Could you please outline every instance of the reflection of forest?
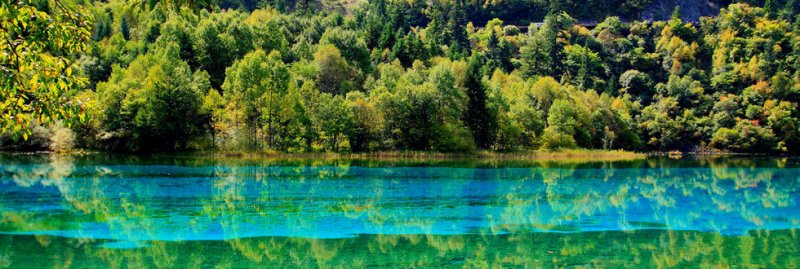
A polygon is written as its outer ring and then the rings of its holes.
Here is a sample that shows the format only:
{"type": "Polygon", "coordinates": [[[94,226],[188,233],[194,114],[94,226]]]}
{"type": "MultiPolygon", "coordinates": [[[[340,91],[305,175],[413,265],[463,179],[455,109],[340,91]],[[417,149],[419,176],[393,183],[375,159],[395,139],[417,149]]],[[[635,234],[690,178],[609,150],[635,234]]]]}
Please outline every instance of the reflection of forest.
{"type": "Polygon", "coordinates": [[[139,267],[198,268],[203,267],[250,268],[268,265],[272,268],[317,267],[351,268],[374,267],[464,267],[468,268],[505,267],[541,267],[662,268],[687,266],[691,268],[702,267],[731,268],[740,267],[773,268],[797,268],[800,263],[800,250],[797,245],[798,235],[793,231],[777,231],[757,233],[746,236],[723,236],[713,233],[649,230],[648,231],[584,233],[577,234],[535,233],[490,236],[474,235],[403,235],[363,236],[345,239],[259,238],[238,239],[226,242],[214,241],[154,242],[148,247],[132,249],[110,249],[93,247],[99,242],[43,236],[16,236],[0,235],[0,267],[20,268],[103,267],[118,268],[139,267]]]}
{"type": "Polygon", "coordinates": [[[183,219],[174,221],[185,230],[219,229],[224,241],[142,241],[127,249],[105,248],[117,241],[37,235],[0,235],[0,267],[90,267],[99,265],[159,267],[251,267],[268,264],[275,267],[354,267],[383,266],[406,267],[443,266],[456,267],[529,266],[671,267],[684,265],[726,267],[733,265],[795,269],[800,265],[798,194],[797,169],[792,164],[792,159],[655,160],[621,163],[532,164],[530,169],[438,169],[362,168],[371,165],[352,161],[300,161],[301,166],[289,166],[283,162],[243,163],[237,161],[184,159],[144,166],[148,160],[128,159],[102,162],[89,158],[51,156],[47,157],[1,158],[3,174],[0,186],[12,186],[18,190],[58,190],[54,192],[36,191],[36,199],[20,197],[18,193],[0,190],[0,232],[74,230],[95,223],[104,223],[114,238],[127,238],[132,241],[163,236],[159,227],[178,210],[183,219]],[[290,230],[314,230],[319,221],[309,215],[332,215],[365,221],[376,234],[339,239],[317,239],[290,237],[250,237],[253,231],[268,226],[258,221],[283,221],[290,230]],[[428,213],[489,220],[489,228],[475,230],[469,235],[430,234],[443,228],[436,218],[414,215],[422,202],[428,213]],[[722,221],[709,232],[663,230],[706,223],[709,213],[745,220],[744,227],[758,227],[778,221],[788,228],[777,230],[754,229],[748,232],[728,234],[722,221]],[[654,230],[559,233],[576,229],[572,224],[585,222],[595,215],[614,213],[619,228],[660,228],[654,230]],[[644,203],[661,223],[636,223],[625,213],[644,203]],[[413,192],[398,187],[410,178],[431,180],[413,192]],[[412,234],[380,234],[395,225],[419,232],[412,234]],[[56,203],[62,209],[45,211],[27,209],[56,203]],[[779,210],[789,217],[774,218],[779,210]],[[493,194],[473,197],[474,193],[493,194]],[[555,231],[535,234],[530,231],[555,231]]]}

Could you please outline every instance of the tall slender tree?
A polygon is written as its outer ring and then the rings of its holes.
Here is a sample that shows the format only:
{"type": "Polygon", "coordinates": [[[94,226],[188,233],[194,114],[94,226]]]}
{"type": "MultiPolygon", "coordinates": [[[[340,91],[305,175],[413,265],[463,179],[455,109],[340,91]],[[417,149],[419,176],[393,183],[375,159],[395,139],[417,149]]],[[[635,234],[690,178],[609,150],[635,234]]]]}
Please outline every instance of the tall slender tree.
{"type": "Polygon", "coordinates": [[[487,99],[486,87],[483,82],[481,73],[483,56],[476,53],[469,60],[464,85],[466,89],[468,100],[468,104],[464,116],[464,122],[471,132],[476,146],[483,149],[487,149],[491,147],[493,142],[497,124],[487,104],[487,99]]]}

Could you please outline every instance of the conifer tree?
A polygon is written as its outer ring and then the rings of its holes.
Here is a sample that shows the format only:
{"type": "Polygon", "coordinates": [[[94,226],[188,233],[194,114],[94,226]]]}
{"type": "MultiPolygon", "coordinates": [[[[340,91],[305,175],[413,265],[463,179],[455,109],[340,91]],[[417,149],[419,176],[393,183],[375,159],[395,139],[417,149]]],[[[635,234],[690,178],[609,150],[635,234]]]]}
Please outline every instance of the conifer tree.
{"type": "Polygon", "coordinates": [[[486,86],[483,84],[481,72],[482,66],[482,55],[474,54],[469,60],[465,82],[464,82],[468,98],[468,104],[464,116],[464,122],[471,132],[476,146],[483,149],[488,149],[493,144],[495,130],[497,125],[487,104],[487,99],[486,86]]]}

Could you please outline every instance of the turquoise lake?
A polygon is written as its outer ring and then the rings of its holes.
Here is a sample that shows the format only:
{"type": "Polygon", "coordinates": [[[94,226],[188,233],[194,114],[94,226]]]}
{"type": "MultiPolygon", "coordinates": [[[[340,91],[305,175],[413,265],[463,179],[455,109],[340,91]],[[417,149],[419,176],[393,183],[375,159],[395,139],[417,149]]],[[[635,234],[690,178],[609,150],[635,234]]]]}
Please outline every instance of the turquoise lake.
{"type": "Polygon", "coordinates": [[[0,268],[256,268],[363,268],[497,268],[621,268],[719,267],[726,268],[800,268],[800,159],[756,157],[650,159],[614,162],[570,161],[541,162],[485,160],[397,161],[375,160],[295,160],[219,158],[180,156],[143,156],[97,155],[73,156],[0,154],[0,268]]]}

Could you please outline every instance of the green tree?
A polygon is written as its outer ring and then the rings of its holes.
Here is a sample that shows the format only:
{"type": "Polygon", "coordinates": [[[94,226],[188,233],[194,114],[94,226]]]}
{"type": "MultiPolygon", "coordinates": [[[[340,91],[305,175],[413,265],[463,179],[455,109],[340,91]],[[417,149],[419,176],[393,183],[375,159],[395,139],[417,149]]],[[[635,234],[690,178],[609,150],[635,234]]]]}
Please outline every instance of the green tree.
{"type": "Polygon", "coordinates": [[[577,113],[574,108],[575,105],[564,99],[559,99],[554,101],[549,110],[547,120],[548,127],[544,129],[544,133],[542,138],[543,142],[542,144],[545,149],[554,150],[569,148],[574,148],[577,146],[575,138],[576,130],[578,124],[577,113]]]}
{"type": "Polygon", "coordinates": [[[189,22],[177,16],[172,16],[159,26],[161,35],[156,39],[156,44],[162,45],[166,43],[173,42],[179,45],[181,59],[187,62],[192,67],[197,68],[197,63],[195,61],[195,53],[193,49],[194,26],[189,22]]]}
{"type": "MultiPolygon", "coordinates": [[[[289,46],[288,38],[281,32],[277,21],[272,17],[276,14],[270,14],[269,11],[261,10],[256,10],[251,15],[249,19],[245,21],[246,25],[252,28],[252,41],[256,47],[268,52],[273,50],[281,52],[282,55],[287,53],[289,46]]],[[[238,35],[232,37],[238,39],[237,42],[248,41],[247,37],[251,37],[248,35],[238,35]]],[[[236,49],[240,47],[234,47],[231,49],[236,49]]],[[[248,45],[247,43],[238,45],[248,45]]],[[[245,31],[250,29],[242,29],[245,31]]]]}
{"type": "Polygon", "coordinates": [[[574,23],[574,19],[564,13],[548,15],[545,19],[544,24],[539,28],[531,24],[532,34],[527,37],[524,44],[520,49],[521,71],[525,77],[544,76],[555,76],[560,75],[560,66],[562,57],[563,45],[559,40],[566,39],[566,30],[574,23]]]}
{"type": "Polygon", "coordinates": [[[595,107],[591,113],[592,147],[606,149],[622,148],[628,150],[637,150],[642,144],[633,124],[633,120],[630,116],[630,112],[624,99],[615,99],[604,93],[600,97],[596,99],[595,107]]]}
{"type": "Polygon", "coordinates": [[[469,41],[466,30],[467,22],[466,11],[467,5],[464,0],[457,0],[453,1],[439,1],[430,6],[429,14],[430,22],[426,31],[430,35],[431,41],[440,46],[448,46],[452,53],[450,54],[468,52],[470,49],[469,41]]]}
{"type": "Polygon", "coordinates": [[[648,104],[653,97],[652,81],[651,77],[647,74],[643,72],[636,70],[628,70],[623,73],[619,78],[619,82],[622,87],[625,91],[625,93],[629,94],[635,98],[643,103],[648,104]]]}
{"type": "Polygon", "coordinates": [[[336,94],[343,94],[354,88],[351,79],[353,78],[352,71],[347,62],[342,56],[337,48],[332,45],[321,45],[318,49],[314,56],[319,73],[316,81],[318,87],[322,92],[336,94]]]}
{"type": "Polygon", "coordinates": [[[202,20],[195,30],[192,47],[192,51],[194,55],[194,62],[197,68],[207,71],[211,77],[211,82],[213,86],[218,88],[224,82],[225,76],[225,69],[233,62],[234,58],[230,54],[231,50],[225,46],[225,42],[222,40],[216,23],[210,20],[202,20]]]}
{"type": "Polygon", "coordinates": [[[598,53],[592,51],[592,50],[579,45],[569,45],[564,48],[564,58],[563,62],[564,74],[566,77],[580,88],[584,89],[591,88],[595,88],[596,82],[601,80],[601,76],[604,72],[604,67],[603,62],[598,53]]]}
{"type": "Polygon", "coordinates": [[[512,58],[512,50],[511,45],[502,38],[498,38],[497,34],[492,30],[490,30],[485,55],[487,61],[484,67],[486,71],[483,73],[489,74],[493,73],[497,68],[505,72],[509,72],[513,69],[512,58]]]}
{"type": "Polygon", "coordinates": [[[796,104],[786,101],[769,100],[764,103],[764,108],[768,115],[765,122],[773,132],[777,141],[776,149],[785,152],[798,152],[800,144],[800,122],[798,122],[797,113],[798,113],[796,104]]]}
{"type": "Polygon", "coordinates": [[[279,98],[271,105],[275,112],[271,117],[267,118],[273,125],[270,135],[272,141],[271,146],[282,151],[302,151],[307,150],[310,137],[309,133],[313,131],[312,120],[304,99],[298,87],[292,86],[285,95],[279,98]]]}
{"type": "Polygon", "coordinates": [[[567,97],[567,93],[563,88],[553,77],[546,76],[544,77],[540,77],[533,83],[530,96],[535,107],[540,111],[545,112],[545,118],[549,110],[554,101],[558,99],[562,99],[567,97]]]}
{"type": "Polygon", "coordinates": [[[287,93],[289,78],[288,69],[281,59],[279,53],[273,52],[268,55],[261,49],[250,53],[227,69],[226,74],[226,79],[222,86],[227,98],[242,112],[242,119],[244,126],[248,131],[252,147],[259,147],[259,134],[266,122],[267,145],[272,146],[276,142],[274,134],[278,119],[279,100],[287,93]]]}
{"type": "Polygon", "coordinates": [[[416,33],[410,30],[405,36],[397,41],[392,48],[390,58],[395,58],[399,60],[404,67],[410,67],[415,60],[420,60],[424,61],[431,57],[427,47],[421,41],[416,33]]]}
{"type": "Polygon", "coordinates": [[[721,128],[716,131],[711,141],[711,146],[716,148],[741,152],[768,152],[772,150],[775,137],[771,130],[763,127],[753,121],[745,120],[739,120],[732,129],[726,128],[721,128]]]}
{"type": "Polygon", "coordinates": [[[179,49],[176,43],[168,43],[164,47],[139,57],[126,69],[116,68],[108,82],[98,84],[98,94],[100,95],[101,111],[104,111],[103,127],[113,135],[104,141],[111,149],[137,151],[186,149],[188,140],[203,132],[206,125],[203,121],[206,117],[201,114],[202,100],[210,88],[206,72],[191,73],[190,67],[179,58],[179,49]]]}
{"type": "Polygon", "coordinates": [[[661,150],[674,149],[679,147],[681,134],[680,123],[677,119],[680,108],[676,99],[672,97],[665,97],[657,96],[656,102],[644,108],[642,112],[640,126],[642,130],[642,134],[647,139],[646,143],[652,148],[661,150]]]}
{"type": "Polygon", "coordinates": [[[344,140],[343,138],[346,134],[351,133],[353,128],[352,117],[342,95],[334,95],[327,93],[322,93],[318,109],[315,114],[318,127],[322,136],[329,144],[328,148],[337,153],[340,149],[340,143],[344,140]]]}
{"type": "Polygon", "coordinates": [[[363,92],[357,91],[346,94],[346,102],[350,115],[352,115],[352,127],[347,135],[349,139],[349,143],[352,151],[360,152],[369,150],[378,147],[381,143],[380,139],[381,131],[384,127],[384,118],[380,111],[369,101],[367,96],[363,92]]]}
{"type": "Polygon", "coordinates": [[[367,73],[371,72],[371,64],[370,54],[365,42],[363,39],[359,38],[357,32],[349,30],[345,30],[340,28],[333,28],[331,29],[327,29],[320,39],[320,44],[325,45],[334,45],[340,52],[342,57],[349,61],[363,73],[367,73]]]}
{"type": "Polygon", "coordinates": [[[498,125],[496,149],[501,150],[529,149],[538,148],[539,139],[545,127],[543,112],[536,107],[537,99],[533,94],[532,81],[524,81],[515,73],[507,75],[496,71],[490,83],[490,88],[494,88],[490,95],[491,105],[496,107],[498,115],[498,125]]]}
{"type": "Polygon", "coordinates": [[[385,125],[387,136],[396,147],[402,149],[451,151],[469,151],[475,147],[469,129],[461,122],[468,100],[464,93],[456,84],[456,78],[449,64],[442,63],[426,71],[418,62],[414,68],[402,75],[396,83],[392,84],[393,79],[392,68],[386,68],[387,82],[372,91],[370,97],[383,112],[385,116],[385,125]],[[430,74],[424,76],[425,71],[430,74]]]}
{"type": "Polygon", "coordinates": [[[674,97],[682,107],[690,107],[699,105],[701,100],[698,99],[703,96],[704,90],[700,82],[694,80],[688,76],[679,77],[675,75],[672,75],[666,84],[661,84],[656,87],[658,92],[665,96],[674,97]]]}

